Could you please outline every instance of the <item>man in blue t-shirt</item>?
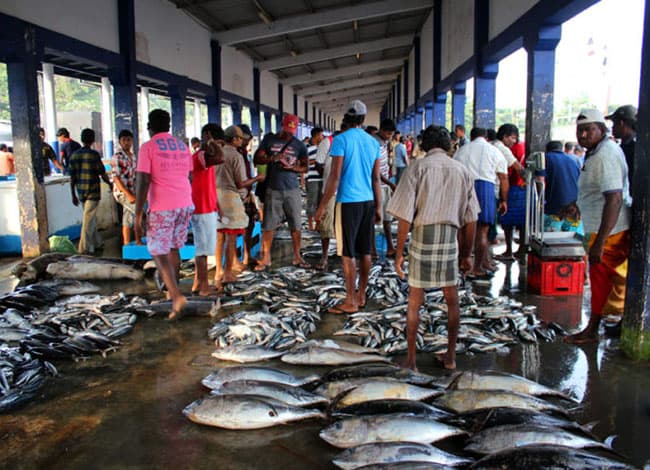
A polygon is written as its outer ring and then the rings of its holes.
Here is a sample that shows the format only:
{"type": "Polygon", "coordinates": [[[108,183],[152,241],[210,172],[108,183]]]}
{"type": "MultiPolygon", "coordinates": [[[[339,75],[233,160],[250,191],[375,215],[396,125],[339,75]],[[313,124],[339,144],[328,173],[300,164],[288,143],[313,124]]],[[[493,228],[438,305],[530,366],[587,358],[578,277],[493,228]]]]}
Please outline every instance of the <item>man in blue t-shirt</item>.
{"type": "Polygon", "coordinates": [[[314,216],[315,220],[320,223],[329,200],[336,194],[336,226],[337,250],[342,257],[346,286],[346,298],[342,303],[329,309],[329,313],[355,313],[366,304],[366,290],[371,262],[371,241],[374,234],[374,224],[381,220],[380,146],[373,137],[360,128],[368,110],[363,102],[355,100],[350,105],[343,119],[343,123],[348,125],[349,129],[335,137],[330,148],[331,170],[320,205],[314,216]],[[358,292],[355,291],[357,273],[356,258],[359,259],[360,270],[358,288],[358,292]]]}
{"type": "Polygon", "coordinates": [[[271,265],[271,248],[275,231],[282,223],[286,216],[291,234],[293,249],[293,266],[309,267],[303,260],[300,252],[301,230],[301,216],[302,202],[299,184],[299,174],[306,173],[308,168],[308,161],[307,150],[304,144],[295,137],[299,121],[298,117],[294,115],[285,115],[282,121],[282,130],[277,135],[271,134],[264,138],[254,156],[254,164],[259,165],[267,165],[266,190],[264,201],[262,251],[262,255],[255,269],[259,271],[264,270],[271,265]]]}
{"type": "Polygon", "coordinates": [[[578,194],[578,181],[580,174],[580,168],[577,162],[563,151],[563,147],[561,141],[551,141],[546,145],[545,198],[546,203],[544,209],[545,215],[555,216],[559,217],[563,209],[568,205],[576,201],[578,194]]]}

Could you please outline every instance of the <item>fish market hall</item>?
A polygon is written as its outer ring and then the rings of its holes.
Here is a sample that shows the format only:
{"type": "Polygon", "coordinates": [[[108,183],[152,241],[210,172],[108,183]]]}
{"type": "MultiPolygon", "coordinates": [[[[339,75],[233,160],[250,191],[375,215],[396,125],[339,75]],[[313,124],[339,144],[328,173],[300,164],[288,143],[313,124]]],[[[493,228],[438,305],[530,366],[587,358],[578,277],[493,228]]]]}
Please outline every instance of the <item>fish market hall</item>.
{"type": "Polygon", "coordinates": [[[645,468],[650,464],[650,342],[649,275],[650,60],[649,11],[645,0],[359,0],[246,1],[148,0],[0,1],[0,466],[8,468],[234,468],[238,469],[645,468]]]}

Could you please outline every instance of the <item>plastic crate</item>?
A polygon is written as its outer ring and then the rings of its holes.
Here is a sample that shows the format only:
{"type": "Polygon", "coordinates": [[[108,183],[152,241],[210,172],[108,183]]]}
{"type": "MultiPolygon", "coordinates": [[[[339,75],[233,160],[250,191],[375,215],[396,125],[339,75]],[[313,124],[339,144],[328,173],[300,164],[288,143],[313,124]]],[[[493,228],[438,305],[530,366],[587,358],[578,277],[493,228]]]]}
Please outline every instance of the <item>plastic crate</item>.
{"type": "Polygon", "coordinates": [[[555,296],[578,295],[583,293],[585,270],[585,262],[582,260],[543,260],[536,255],[531,253],[528,258],[528,287],[535,292],[545,296],[555,296]]]}

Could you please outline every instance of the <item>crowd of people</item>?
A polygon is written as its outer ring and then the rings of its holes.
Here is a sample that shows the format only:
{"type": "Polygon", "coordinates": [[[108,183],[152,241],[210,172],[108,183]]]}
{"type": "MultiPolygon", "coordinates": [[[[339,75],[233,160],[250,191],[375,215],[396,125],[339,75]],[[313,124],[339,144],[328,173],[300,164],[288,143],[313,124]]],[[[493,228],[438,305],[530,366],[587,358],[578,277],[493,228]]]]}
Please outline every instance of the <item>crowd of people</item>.
{"type": "MultiPolygon", "coordinates": [[[[417,136],[402,136],[391,119],[364,128],[367,107],[357,99],[347,107],[340,130],[329,136],[316,126],[304,143],[296,137],[300,119],[294,115],[284,115],[280,132],[266,134],[252,156],[250,151],[253,134],[246,124],[226,128],[210,123],[202,127],[201,138],[186,143],[170,134],[170,114],[157,108],[148,115],[149,141],[142,144],[136,155],[130,130],[119,132],[119,147],[112,160],[112,178],[105,170],[98,152],[92,149],[96,134],[89,128],[81,132],[81,145],[71,139],[67,129],[58,130],[59,159],[41,134],[43,160],[70,175],[73,204],[83,206],[83,224],[79,250],[91,254],[100,246],[95,221],[102,180],[112,188],[114,198],[122,207],[122,241],[141,243],[146,228],[146,244],[172,300],[171,319],[180,316],[186,301],[177,284],[181,248],[185,245],[191,221],[197,266],[191,292],[210,296],[224,284],[237,281],[237,274],[245,269],[266,270],[272,265],[272,245],[276,231],[286,222],[290,231],[294,266],[327,270],[330,239],[336,239],[337,254],[341,257],[347,296],[329,312],[348,315],[364,307],[372,257],[376,256],[375,225],[381,224],[386,242],[386,256],[395,258],[395,270],[410,286],[407,329],[409,366],[415,369],[415,342],[424,289],[442,287],[448,306],[448,350],[438,358],[447,368],[454,369],[459,317],[457,285],[459,273],[469,278],[489,278],[495,272],[495,260],[514,261],[524,250],[522,240],[517,254],[512,247],[514,230],[523,231],[526,204],[525,147],[514,124],[506,123],[495,129],[472,128],[467,139],[463,125],[457,125],[452,133],[440,126],[430,126],[417,136]],[[318,230],[322,243],[322,259],[312,267],[301,256],[303,189],[309,230],[318,230]],[[497,223],[502,225],[506,247],[504,252],[493,256],[490,246],[497,223]],[[253,230],[258,219],[262,227],[260,258],[250,256],[253,230]],[[217,262],[213,286],[208,277],[208,257],[214,254],[217,262]],[[242,259],[237,255],[236,242],[240,235],[245,239],[242,259]],[[397,240],[393,243],[392,222],[397,219],[397,240]],[[408,252],[408,275],[404,262],[408,252]]],[[[606,314],[623,314],[632,199],[629,190],[634,161],[636,108],[625,105],[606,117],[593,108],[582,111],[576,121],[576,142],[549,141],[545,149],[545,169],[533,175],[545,181],[545,230],[577,231],[583,235],[588,254],[592,314],[587,329],[567,339],[573,342],[597,341],[600,318],[606,314]],[[614,124],[610,134],[607,119],[614,124]]]]}

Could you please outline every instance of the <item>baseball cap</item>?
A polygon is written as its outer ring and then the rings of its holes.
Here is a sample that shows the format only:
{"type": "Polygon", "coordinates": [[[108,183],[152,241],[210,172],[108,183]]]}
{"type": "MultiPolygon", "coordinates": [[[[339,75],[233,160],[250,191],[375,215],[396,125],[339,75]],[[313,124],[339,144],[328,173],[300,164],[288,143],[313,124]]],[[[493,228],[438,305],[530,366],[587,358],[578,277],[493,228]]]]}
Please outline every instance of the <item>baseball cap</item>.
{"type": "Polygon", "coordinates": [[[226,138],[230,138],[241,137],[243,138],[243,134],[241,129],[238,126],[232,125],[225,129],[224,134],[226,138]]]}
{"type": "Polygon", "coordinates": [[[622,120],[636,122],[637,116],[637,110],[635,106],[629,105],[625,105],[618,108],[611,114],[605,117],[606,119],[614,121],[615,120],[622,120]]]}
{"type": "Polygon", "coordinates": [[[252,132],[249,126],[245,124],[241,124],[238,126],[243,134],[244,138],[249,139],[252,137],[252,132]]]}
{"type": "Polygon", "coordinates": [[[285,131],[293,135],[297,134],[296,133],[298,128],[299,120],[297,116],[292,114],[288,114],[283,117],[281,128],[285,131]]]}
{"type": "Polygon", "coordinates": [[[576,125],[579,125],[593,123],[598,123],[605,124],[605,119],[603,115],[599,110],[595,109],[582,109],[577,117],[576,125]]]}
{"type": "Polygon", "coordinates": [[[367,107],[362,101],[358,100],[353,100],[350,104],[346,113],[347,114],[353,116],[365,116],[367,113],[367,107]]]}

